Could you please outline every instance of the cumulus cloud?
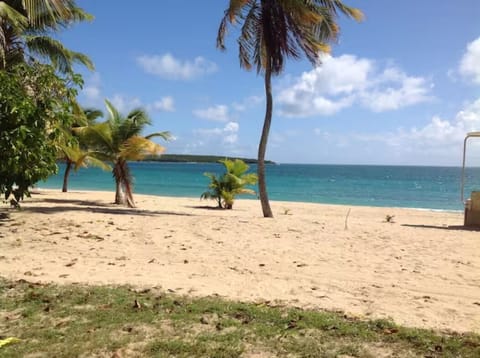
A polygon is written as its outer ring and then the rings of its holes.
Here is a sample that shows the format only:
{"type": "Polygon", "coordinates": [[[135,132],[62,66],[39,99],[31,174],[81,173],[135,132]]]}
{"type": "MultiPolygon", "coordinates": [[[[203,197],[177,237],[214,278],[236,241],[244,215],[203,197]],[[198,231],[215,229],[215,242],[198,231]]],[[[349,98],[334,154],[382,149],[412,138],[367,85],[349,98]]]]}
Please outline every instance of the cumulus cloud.
{"type": "Polygon", "coordinates": [[[101,79],[99,73],[94,73],[90,78],[86,80],[85,85],[80,93],[84,96],[88,106],[92,106],[96,105],[103,100],[101,96],[101,79]]]}
{"type": "Polygon", "coordinates": [[[220,139],[224,144],[232,145],[237,143],[238,139],[238,134],[240,126],[237,122],[232,121],[225,124],[223,128],[199,129],[195,130],[195,134],[202,136],[205,139],[216,140],[220,139]]]}
{"type": "Polygon", "coordinates": [[[388,152],[388,147],[393,148],[395,155],[399,156],[403,155],[413,161],[417,158],[421,158],[419,164],[426,160],[438,163],[452,165],[458,165],[461,157],[462,144],[465,137],[466,133],[480,130],[480,98],[458,112],[452,120],[444,119],[438,116],[434,116],[429,122],[422,126],[405,129],[401,128],[391,132],[376,134],[354,134],[350,136],[350,140],[371,144],[377,142],[381,143],[386,146],[384,150],[388,152]]]}
{"type": "Polygon", "coordinates": [[[467,49],[461,60],[460,64],[459,69],[460,74],[470,81],[476,84],[480,84],[480,38],[478,38],[467,45],[467,49]]]}
{"type": "Polygon", "coordinates": [[[155,111],[174,112],[175,110],[174,100],[172,96],[168,96],[164,97],[159,100],[155,101],[150,105],[148,107],[149,110],[155,111]]]}
{"type": "Polygon", "coordinates": [[[175,58],[172,54],[168,53],[163,55],[144,55],[137,58],[137,63],[142,67],[145,72],[167,79],[182,80],[188,80],[193,79],[216,72],[218,68],[216,64],[200,56],[192,60],[182,60],[175,58]]]}
{"type": "Polygon", "coordinates": [[[222,122],[226,122],[230,120],[230,115],[228,106],[224,105],[217,105],[204,109],[198,109],[193,111],[193,113],[196,117],[209,120],[222,122]]]}
{"type": "Polygon", "coordinates": [[[134,109],[135,108],[142,107],[142,103],[140,99],[136,97],[129,97],[118,94],[116,94],[109,100],[117,110],[121,113],[125,113],[134,109]]]}
{"type": "Polygon", "coordinates": [[[409,76],[394,66],[389,66],[381,72],[376,70],[374,61],[350,55],[343,55],[339,57],[333,57],[329,55],[325,55],[322,60],[322,64],[310,71],[303,73],[291,86],[281,89],[278,96],[281,114],[288,117],[307,117],[317,115],[331,115],[353,105],[358,104],[373,111],[380,112],[390,110],[394,110],[430,100],[430,86],[427,80],[421,77],[415,77],[409,76]]]}

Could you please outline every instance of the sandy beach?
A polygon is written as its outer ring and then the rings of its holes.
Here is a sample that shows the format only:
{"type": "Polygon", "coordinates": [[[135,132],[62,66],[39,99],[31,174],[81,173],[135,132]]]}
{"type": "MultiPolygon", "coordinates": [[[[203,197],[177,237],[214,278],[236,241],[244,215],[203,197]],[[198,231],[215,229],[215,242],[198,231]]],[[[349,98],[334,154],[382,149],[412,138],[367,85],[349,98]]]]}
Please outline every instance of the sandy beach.
{"type": "Polygon", "coordinates": [[[172,198],[135,195],[138,208],[130,209],[113,205],[114,194],[107,192],[74,192],[40,191],[23,202],[21,211],[7,210],[5,204],[0,212],[0,276],[10,279],[59,283],[128,284],[141,287],[155,286],[178,293],[198,296],[217,295],[230,299],[343,311],[352,316],[367,318],[391,318],[399,324],[445,330],[480,332],[480,232],[463,229],[463,214],[405,209],[344,206],[283,202],[271,202],[276,218],[267,220],[261,216],[260,203],[252,200],[238,200],[231,211],[214,209],[214,202],[190,198],[172,198]],[[393,222],[386,222],[386,215],[394,215],[393,222]]]}

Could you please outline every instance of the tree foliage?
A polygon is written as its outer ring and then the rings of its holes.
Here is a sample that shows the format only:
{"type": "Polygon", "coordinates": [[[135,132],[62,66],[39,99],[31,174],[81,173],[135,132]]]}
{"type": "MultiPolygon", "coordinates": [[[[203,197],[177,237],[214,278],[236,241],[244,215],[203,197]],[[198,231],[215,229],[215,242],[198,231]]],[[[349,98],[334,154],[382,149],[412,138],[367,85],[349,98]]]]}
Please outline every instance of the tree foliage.
{"type": "Polygon", "coordinates": [[[24,62],[28,62],[32,59],[46,61],[52,65],[57,70],[63,73],[73,73],[73,63],[80,63],[93,70],[93,64],[87,56],[78,52],[72,51],[63,46],[61,42],[51,36],[74,23],[93,19],[90,15],[76,5],[75,0],[5,0],[0,2],[0,69],[8,69],[17,64],[24,62]]]}
{"type": "Polygon", "coordinates": [[[9,71],[0,71],[0,193],[5,194],[5,200],[12,194],[17,201],[23,198],[28,192],[29,187],[57,172],[56,160],[60,144],[68,140],[70,133],[64,128],[70,128],[73,118],[72,114],[76,105],[75,98],[77,94],[77,88],[81,83],[81,77],[73,76],[68,80],[57,76],[54,69],[50,66],[36,63],[31,66],[23,65],[16,66],[9,71]]]}
{"type": "Polygon", "coordinates": [[[246,173],[250,167],[243,161],[239,159],[233,160],[226,159],[218,162],[224,165],[226,172],[222,175],[218,177],[214,174],[210,173],[203,174],[210,179],[209,190],[205,192],[201,195],[201,199],[213,199],[217,201],[219,208],[232,209],[235,197],[240,194],[255,194],[255,191],[247,187],[247,185],[255,185],[259,179],[255,173],[246,173]]]}
{"type": "Polygon", "coordinates": [[[329,50],[328,42],[335,40],[340,32],[336,22],[339,11],[352,19],[360,20],[363,15],[359,10],[344,5],[341,0],[230,0],[219,28],[217,39],[217,47],[225,51],[225,39],[229,24],[240,24],[240,35],[238,39],[240,66],[250,70],[254,65],[259,73],[264,74],[266,102],[265,118],[258,150],[258,164],[259,194],[263,213],[265,217],[273,217],[268,198],[266,186],[265,165],[265,157],[273,110],[273,101],[271,85],[271,77],[282,72],[286,58],[299,58],[304,54],[314,65],[318,64],[321,53],[329,50]]]}
{"type": "Polygon", "coordinates": [[[109,171],[111,168],[100,160],[96,158],[88,153],[88,145],[82,141],[82,139],[75,135],[74,127],[75,128],[87,126],[95,124],[96,119],[103,116],[103,114],[100,110],[92,109],[83,109],[78,106],[78,113],[74,113],[74,119],[72,124],[71,133],[72,135],[67,142],[63,143],[60,147],[61,151],[60,156],[65,162],[65,168],[63,181],[62,192],[68,192],[68,183],[70,172],[73,167],[76,171],[81,166],[85,167],[89,165],[93,165],[109,171]]]}

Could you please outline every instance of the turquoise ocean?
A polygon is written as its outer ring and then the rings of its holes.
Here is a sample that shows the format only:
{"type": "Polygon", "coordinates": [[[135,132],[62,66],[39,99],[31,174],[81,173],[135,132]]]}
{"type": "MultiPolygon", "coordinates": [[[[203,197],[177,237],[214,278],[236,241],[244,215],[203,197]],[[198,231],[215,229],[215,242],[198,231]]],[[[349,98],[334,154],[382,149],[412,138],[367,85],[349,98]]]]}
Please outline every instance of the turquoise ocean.
{"type": "MultiPolygon", "coordinates": [[[[400,207],[442,210],[463,210],[460,191],[461,183],[461,168],[455,167],[387,166],[353,165],[323,165],[277,164],[267,166],[267,181],[270,200],[274,200],[386,207],[400,207]]],[[[134,180],[134,192],[153,195],[198,198],[207,188],[209,180],[202,174],[206,172],[221,174],[224,166],[216,163],[178,163],[134,162],[130,164],[134,180]]],[[[69,183],[69,190],[92,190],[113,191],[115,187],[111,173],[95,168],[83,168],[76,172],[72,172],[69,183]]],[[[480,190],[480,168],[468,168],[466,172],[466,197],[473,190],[480,190]]],[[[42,188],[62,188],[64,165],[60,164],[58,174],[37,185],[42,188]]],[[[254,196],[244,195],[244,199],[255,199],[254,196]]],[[[255,172],[256,166],[252,165],[250,170],[255,172]]]]}

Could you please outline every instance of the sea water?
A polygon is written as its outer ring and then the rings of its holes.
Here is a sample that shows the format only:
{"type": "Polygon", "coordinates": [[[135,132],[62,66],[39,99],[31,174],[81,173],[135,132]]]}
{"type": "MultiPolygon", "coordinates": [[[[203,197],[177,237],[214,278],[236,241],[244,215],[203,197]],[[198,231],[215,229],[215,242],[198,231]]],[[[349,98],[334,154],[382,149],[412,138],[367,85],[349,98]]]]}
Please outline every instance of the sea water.
{"type": "MultiPolygon", "coordinates": [[[[461,168],[454,167],[389,166],[276,164],[267,166],[267,186],[270,200],[293,201],[351,205],[362,205],[384,207],[400,207],[445,210],[462,210],[461,193],[461,168]]],[[[134,180],[134,192],[143,194],[198,198],[208,187],[209,179],[203,175],[206,171],[220,175],[223,171],[223,165],[216,163],[179,163],[133,162],[129,164],[134,180]]],[[[111,173],[97,168],[84,168],[72,173],[69,180],[69,190],[115,190],[114,180],[111,173]]],[[[480,190],[480,168],[468,168],[466,172],[466,197],[473,190],[480,190]]],[[[43,188],[62,188],[64,165],[60,164],[58,174],[37,185],[43,188]]],[[[256,199],[256,197],[245,195],[244,199],[256,199]]],[[[250,170],[255,172],[256,166],[252,165],[250,170]]]]}

